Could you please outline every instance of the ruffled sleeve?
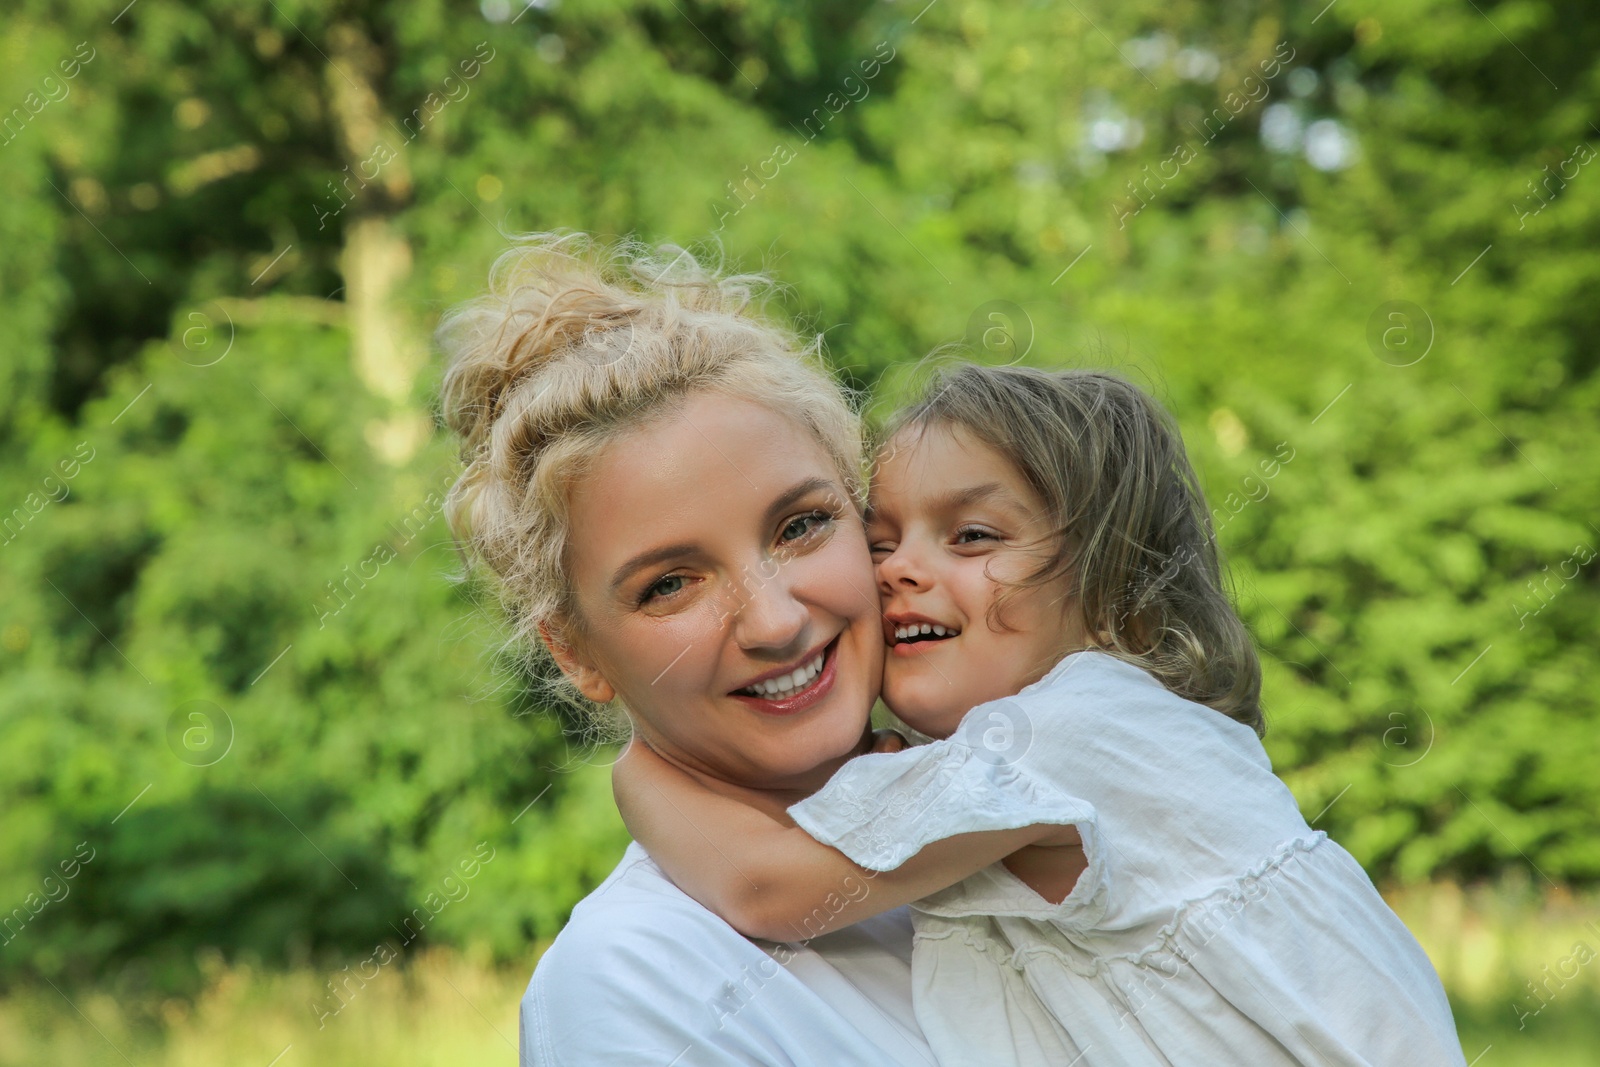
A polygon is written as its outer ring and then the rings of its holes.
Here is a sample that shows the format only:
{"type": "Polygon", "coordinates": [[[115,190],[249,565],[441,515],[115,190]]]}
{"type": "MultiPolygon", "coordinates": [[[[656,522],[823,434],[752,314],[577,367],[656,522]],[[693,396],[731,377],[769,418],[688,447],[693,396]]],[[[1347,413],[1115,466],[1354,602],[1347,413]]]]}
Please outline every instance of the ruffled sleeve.
{"type": "Polygon", "coordinates": [[[959,737],[895,753],[868,754],[847,762],[819,792],[787,809],[797,825],[819,841],[838,849],[860,866],[877,871],[894,870],[929,843],[967,832],[1013,829],[1036,824],[1077,825],[1089,851],[1095,818],[1093,805],[1065,793],[1016,764],[994,759],[986,749],[965,744],[959,737]]]}

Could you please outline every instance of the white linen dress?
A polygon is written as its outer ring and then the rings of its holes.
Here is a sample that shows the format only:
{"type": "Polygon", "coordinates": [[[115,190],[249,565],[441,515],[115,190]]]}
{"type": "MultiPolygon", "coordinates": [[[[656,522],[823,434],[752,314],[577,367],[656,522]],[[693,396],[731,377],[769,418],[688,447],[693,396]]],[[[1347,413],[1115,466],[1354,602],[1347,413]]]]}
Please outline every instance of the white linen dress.
{"type": "Polygon", "coordinates": [[[903,908],[802,944],[787,945],[749,940],[675,887],[636,842],[607,879],[575,907],[572,918],[540,960],[520,1004],[520,1067],[886,1067],[937,1067],[917,1026],[911,1000],[911,920],[903,908]]]}
{"type": "Polygon", "coordinates": [[[1447,998],[1426,955],[1353,858],[1322,832],[1310,829],[1251,728],[1169,692],[1145,671],[1103,653],[1079,651],[1017,695],[973,708],[953,738],[896,753],[861,756],[842,767],[822,790],[788,810],[801,828],[871,871],[893,870],[929,842],[966,832],[1049,823],[1078,827],[1088,867],[1062,904],[1050,904],[998,863],[914,904],[913,990],[917,1018],[942,1067],[1083,1067],[1132,1064],[1464,1065],[1447,998]]]}

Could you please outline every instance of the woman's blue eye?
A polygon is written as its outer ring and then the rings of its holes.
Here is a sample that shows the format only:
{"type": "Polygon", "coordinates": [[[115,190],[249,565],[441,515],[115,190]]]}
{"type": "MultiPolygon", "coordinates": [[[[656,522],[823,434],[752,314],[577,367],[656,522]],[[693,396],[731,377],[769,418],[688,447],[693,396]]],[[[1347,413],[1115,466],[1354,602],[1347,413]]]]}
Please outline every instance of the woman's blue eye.
{"type": "Polygon", "coordinates": [[[641,604],[657,596],[668,596],[682,588],[683,576],[679,575],[669,575],[660,579],[645,590],[640,600],[641,604]]]}
{"type": "Polygon", "coordinates": [[[799,516],[789,522],[781,531],[782,539],[786,541],[801,538],[813,528],[807,524],[814,523],[819,526],[833,517],[822,511],[817,511],[805,515],[799,516]]]}

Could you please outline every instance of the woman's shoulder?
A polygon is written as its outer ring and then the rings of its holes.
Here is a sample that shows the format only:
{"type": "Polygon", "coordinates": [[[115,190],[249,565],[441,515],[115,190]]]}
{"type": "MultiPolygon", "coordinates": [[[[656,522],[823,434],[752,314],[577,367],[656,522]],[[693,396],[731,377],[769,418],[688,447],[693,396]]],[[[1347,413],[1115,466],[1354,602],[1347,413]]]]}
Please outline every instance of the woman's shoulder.
{"type": "Polygon", "coordinates": [[[665,970],[675,970],[693,954],[742,955],[760,950],[672,883],[638,843],[631,843],[613,872],[574,908],[569,921],[541,959],[534,977],[566,982],[572,979],[569,967],[580,975],[603,972],[602,962],[623,954],[635,969],[656,962],[665,970]],[[656,958],[651,949],[671,950],[656,958]]]}
{"type": "MultiPolygon", "coordinates": [[[[869,1002],[871,984],[887,982],[877,971],[908,966],[894,950],[896,936],[909,943],[908,919],[898,916],[906,928],[842,946],[842,960],[793,946],[771,955],[676,888],[637,844],[632,844],[611,876],[575,907],[570,921],[539,961],[520,1006],[523,1067],[622,1062],[692,1063],[722,1066],[752,1062],[756,1049],[781,1049],[796,1062],[828,1062],[857,1067],[883,1061],[878,1046],[911,1039],[871,1021],[886,1010],[869,1002]]],[[[909,970],[903,975],[905,1014],[909,1017],[909,970]]]]}
{"type": "Polygon", "coordinates": [[[757,967],[768,956],[672,884],[638,844],[631,844],[615,871],[575,907],[567,924],[539,960],[521,1002],[522,1064],[526,1067],[597,1061],[625,1051],[660,1053],[663,1063],[682,1051],[683,1044],[716,1027],[718,994],[730,978],[757,967]]]}

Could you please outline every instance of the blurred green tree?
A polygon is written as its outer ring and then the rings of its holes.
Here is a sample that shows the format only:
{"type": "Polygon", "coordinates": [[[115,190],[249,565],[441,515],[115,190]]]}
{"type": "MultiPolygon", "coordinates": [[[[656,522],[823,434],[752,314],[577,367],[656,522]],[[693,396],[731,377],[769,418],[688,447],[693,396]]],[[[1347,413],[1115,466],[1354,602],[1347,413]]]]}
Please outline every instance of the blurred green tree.
{"type": "Polygon", "coordinates": [[[183,986],[200,943],[274,962],[369,952],[482,841],[496,856],[423,934],[518,959],[551,934],[622,847],[605,773],[516,671],[486,590],[445,579],[455,564],[438,508],[452,471],[451,443],[435,430],[427,331],[441,307],[474,293],[508,232],[561,227],[675,240],[770,269],[789,286],[781,310],[825,335],[839,373],[887,406],[903,396],[935,344],[966,338],[975,359],[1112,364],[1151,386],[1178,412],[1207,485],[1246,614],[1266,649],[1270,753],[1306,809],[1383,880],[1482,876],[1526,864],[1554,884],[1600,876],[1595,679],[1596,305],[1600,20],[1574,3],[1247,4],[1228,6],[610,2],[601,4],[243,2],[67,9],[26,0],[0,32],[0,584],[0,918],[23,911],[0,945],[0,980],[36,973],[183,986]],[[97,857],[59,881],[79,841],[97,857]]]}

